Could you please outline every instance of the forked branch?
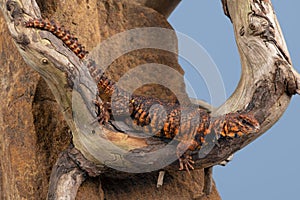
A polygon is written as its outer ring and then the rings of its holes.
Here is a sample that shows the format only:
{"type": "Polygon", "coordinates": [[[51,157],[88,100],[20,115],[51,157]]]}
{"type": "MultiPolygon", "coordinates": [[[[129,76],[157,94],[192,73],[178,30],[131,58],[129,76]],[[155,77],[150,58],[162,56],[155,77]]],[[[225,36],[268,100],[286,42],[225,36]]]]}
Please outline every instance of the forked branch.
{"type": "MultiPolygon", "coordinates": [[[[269,1],[252,1],[227,1],[225,7],[232,20],[241,57],[242,65],[242,76],[238,87],[233,95],[218,109],[212,114],[217,115],[238,111],[251,111],[255,113],[261,124],[261,131],[257,134],[250,134],[246,137],[229,140],[219,141],[220,145],[215,147],[205,158],[201,159],[201,163],[197,161],[196,166],[201,168],[213,165],[223,160],[228,156],[252,141],[268,129],[275,123],[285,110],[292,95],[296,93],[298,89],[299,80],[296,78],[300,77],[292,67],[290,58],[271,4],[269,1]]],[[[16,41],[21,53],[26,61],[41,74],[43,75],[63,109],[66,118],[72,130],[74,137],[74,145],[89,159],[97,163],[101,163],[98,159],[91,155],[91,149],[87,150],[86,146],[94,146],[92,139],[88,137],[83,137],[80,128],[73,120],[73,115],[70,110],[74,96],[78,95],[78,101],[86,105],[84,109],[77,112],[88,114],[91,121],[94,117],[91,111],[92,103],[86,102],[90,99],[92,99],[96,89],[92,82],[88,72],[78,58],[77,58],[63,46],[61,41],[54,37],[48,32],[40,31],[40,38],[33,42],[31,38],[36,38],[36,31],[24,28],[23,23],[30,18],[41,17],[37,5],[31,1],[23,1],[19,3],[15,1],[2,2],[2,10],[5,15],[12,34],[16,41]],[[81,77],[81,82],[76,90],[79,93],[72,93],[69,83],[71,77],[77,77],[81,77]],[[56,48],[53,49],[44,44],[49,43],[56,48]],[[26,7],[22,7],[18,5],[26,5],[26,7]],[[63,68],[59,66],[67,66],[69,67],[63,68]]],[[[125,142],[129,150],[134,148],[147,146],[147,142],[142,139],[133,139],[125,136],[121,133],[112,132],[106,129],[97,129],[97,134],[102,135],[104,131],[108,137],[113,139],[116,144],[125,142]]],[[[126,158],[120,158],[122,160],[126,162],[126,158]]],[[[130,161],[127,165],[131,166],[130,161]]]]}
{"type": "MultiPolygon", "coordinates": [[[[260,122],[261,128],[259,132],[252,133],[244,137],[220,140],[216,146],[203,158],[199,154],[194,154],[195,168],[202,168],[212,166],[224,160],[230,155],[247,145],[266,131],[276,122],[286,109],[292,96],[300,90],[300,76],[293,67],[277,20],[270,1],[266,0],[257,1],[253,0],[240,1],[236,0],[222,1],[226,15],[232,20],[242,65],[242,75],[238,87],[232,96],[219,108],[212,113],[216,116],[239,111],[255,113],[255,117],[260,122]]],[[[40,31],[25,28],[24,22],[32,18],[41,18],[39,9],[35,1],[5,1],[0,1],[1,9],[7,21],[8,26],[19,50],[27,63],[44,77],[56,98],[72,131],[74,145],[89,161],[93,162],[105,172],[104,164],[118,168],[122,166],[136,171],[136,164],[126,155],[129,151],[146,147],[150,151],[165,145],[162,141],[156,141],[152,143],[142,138],[137,139],[116,131],[101,127],[94,127],[87,129],[83,124],[89,124],[96,118],[93,108],[92,100],[97,89],[84,64],[67,48],[63,45],[62,41],[47,31],[40,31]],[[123,147],[123,153],[112,148],[108,141],[112,141],[117,146],[123,147]],[[79,123],[74,116],[81,114],[79,123]],[[106,158],[101,158],[97,152],[101,152],[106,158]],[[103,160],[109,161],[103,164],[103,160]],[[75,106],[77,110],[71,109],[75,106]]],[[[142,157],[146,164],[159,165],[160,159],[153,159],[153,155],[144,154],[139,151],[133,151],[130,155],[136,153],[136,157],[142,157]]],[[[164,154],[172,154],[173,149],[166,148],[164,154]]],[[[168,169],[178,169],[177,165],[170,165],[168,169]]]]}

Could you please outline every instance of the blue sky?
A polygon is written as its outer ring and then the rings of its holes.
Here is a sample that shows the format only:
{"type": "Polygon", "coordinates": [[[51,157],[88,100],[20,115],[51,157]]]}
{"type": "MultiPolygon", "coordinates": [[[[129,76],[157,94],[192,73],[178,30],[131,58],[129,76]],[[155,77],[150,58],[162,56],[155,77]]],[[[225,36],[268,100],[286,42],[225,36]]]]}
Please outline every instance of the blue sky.
{"type": "MultiPolygon", "coordinates": [[[[298,148],[300,140],[300,134],[297,125],[299,121],[300,111],[300,97],[294,96],[289,107],[282,118],[269,130],[262,136],[245,148],[236,153],[233,161],[225,167],[214,167],[214,178],[223,200],[235,200],[270,199],[274,200],[291,199],[295,199],[299,198],[300,182],[300,148],[298,148]]],[[[235,42],[231,23],[223,13],[221,5],[221,0],[207,1],[193,1],[183,0],[182,2],[170,17],[169,20],[175,30],[187,35],[195,40],[204,47],[216,64],[222,76],[225,86],[227,97],[231,95],[238,83],[240,74],[240,65],[239,56],[235,42]]],[[[300,42],[299,38],[300,32],[299,22],[300,16],[299,10],[300,6],[300,1],[284,0],[273,0],[273,5],[283,31],[294,66],[300,72],[300,42]]],[[[210,101],[208,92],[203,80],[199,80],[193,79],[195,73],[188,64],[182,61],[182,66],[186,72],[186,78],[192,84],[198,98],[204,99],[210,101]]]]}

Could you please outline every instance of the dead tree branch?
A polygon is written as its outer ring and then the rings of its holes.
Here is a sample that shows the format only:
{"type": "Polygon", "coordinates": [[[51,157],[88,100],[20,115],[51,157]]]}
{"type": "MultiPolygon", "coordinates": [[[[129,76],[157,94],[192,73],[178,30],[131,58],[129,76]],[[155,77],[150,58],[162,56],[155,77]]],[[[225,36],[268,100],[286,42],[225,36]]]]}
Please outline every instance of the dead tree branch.
{"type": "MultiPolygon", "coordinates": [[[[292,95],[296,93],[298,86],[295,71],[292,67],[288,52],[275,16],[272,11],[272,4],[268,1],[259,2],[245,1],[241,2],[229,1],[227,5],[233,23],[239,49],[241,54],[242,66],[242,76],[238,87],[233,95],[229,98],[227,102],[214,112],[215,115],[238,111],[239,110],[254,111],[261,123],[262,127],[259,134],[250,135],[246,138],[239,138],[228,141],[221,141],[219,147],[215,147],[212,152],[199,162],[198,166],[200,168],[213,165],[225,159],[231,154],[238,150],[252,141],[269,128],[275,123],[285,110],[292,95]],[[247,87],[250,85],[254,87],[247,87]]],[[[21,53],[26,61],[46,79],[62,108],[73,133],[73,139],[75,147],[81,150],[86,157],[91,160],[99,163],[84,147],[81,142],[85,140],[76,135],[82,135],[73,121],[72,115],[70,112],[72,95],[69,87],[67,78],[77,76],[84,77],[82,80],[83,84],[77,88],[79,99],[85,106],[87,99],[92,99],[91,94],[96,90],[92,83],[88,73],[82,63],[69,51],[64,47],[60,41],[49,33],[40,30],[40,39],[33,41],[29,38],[36,38],[36,32],[22,27],[21,22],[31,17],[39,17],[38,8],[36,4],[24,1],[21,5],[32,5],[27,8],[20,7],[12,1],[8,1],[7,8],[2,3],[2,9],[8,20],[8,24],[12,34],[16,41],[21,53]],[[55,47],[55,50],[45,46],[45,39],[55,47]],[[59,66],[70,66],[67,68],[62,68],[59,66]],[[26,13],[25,18],[22,12],[26,13]],[[61,83],[56,85],[53,83],[61,83]]],[[[124,142],[124,137],[105,129],[99,130],[99,135],[103,132],[118,141],[124,142]]],[[[126,143],[135,144],[128,149],[133,149],[139,147],[147,146],[143,140],[131,142],[132,138],[126,138],[126,143]]],[[[89,111],[91,105],[79,112],[93,114],[89,111]]],[[[124,157],[118,161],[122,160],[122,164],[127,162],[124,157]]],[[[85,142],[93,144],[89,138],[85,142]]],[[[95,117],[88,117],[91,121],[95,117]]],[[[145,157],[145,161],[149,158],[145,157]]]]}
{"type": "MultiPolygon", "coordinates": [[[[97,89],[84,65],[70,50],[65,47],[61,41],[48,32],[24,28],[24,22],[31,18],[41,18],[39,8],[35,2],[26,0],[14,1],[0,1],[0,6],[12,36],[25,61],[40,74],[44,77],[62,109],[65,118],[72,131],[74,146],[82,153],[85,158],[94,163],[104,172],[108,170],[105,165],[117,167],[126,167],[136,171],[136,164],[130,156],[142,157],[139,161],[146,165],[160,166],[161,160],[153,155],[138,151],[135,155],[130,151],[147,147],[149,152],[161,147],[165,143],[158,141],[151,143],[143,138],[137,139],[109,129],[100,127],[94,127],[87,129],[81,124],[90,124],[96,117],[93,111],[92,99],[94,98],[97,89]],[[108,144],[108,140],[119,146],[125,147],[123,152],[119,152],[108,144]],[[74,115],[82,115],[80,124],[74,120],[74,115]],[[74,112],[74,104],[78,104],[77,108],[74,112]]],[[[238,87],[232,96],[219,108],[212,113],[216,115],[239,111],[254,112],[261,125],[261,130],[257,133],[250,134],[244,137],[227,140],[222,139],[204,159],[195,153],[196,168],[202,168],[212,166],[224,160],[232,154],[245,146],[261,135],[273,125],[285,111],[292,96],[299,91],[300,75],[293,69],[292,64],[279,24],[273,11],[272,5],[269,0],[258,1],[250,0],[244,1],[228,0],[222,2],[227,15],[232,21],[242,64],[242,75],[238,87]]],[[[166,17],[180,1],[176,1],[165,11],[161,11],[166,17]]],[[[175,150],[166,148],[164,154],[173,154],[175,150]]],[[[177,169],[177,165],[169,165],[167,169],[177,169]]],[[[142,1],[147,5],[151,1],[142,1]]],[[[150,7],[156,7],[156,4],[151,4],[150,7]]]]}

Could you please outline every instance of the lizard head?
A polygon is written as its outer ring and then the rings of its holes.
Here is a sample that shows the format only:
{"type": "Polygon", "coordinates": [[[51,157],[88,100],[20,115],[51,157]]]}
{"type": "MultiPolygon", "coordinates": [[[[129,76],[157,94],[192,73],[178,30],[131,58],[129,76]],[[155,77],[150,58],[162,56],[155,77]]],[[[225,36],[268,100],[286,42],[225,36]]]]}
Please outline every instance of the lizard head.
{"type": "Polygon", "coordinates": [[[258,121],[252,113],[229,113],[225,115],[225,117],[219,120],[220,135],[224,137],[238,137],[252,133],[258,132],[259,128],[260,130],[260,125],[258,121]]]}

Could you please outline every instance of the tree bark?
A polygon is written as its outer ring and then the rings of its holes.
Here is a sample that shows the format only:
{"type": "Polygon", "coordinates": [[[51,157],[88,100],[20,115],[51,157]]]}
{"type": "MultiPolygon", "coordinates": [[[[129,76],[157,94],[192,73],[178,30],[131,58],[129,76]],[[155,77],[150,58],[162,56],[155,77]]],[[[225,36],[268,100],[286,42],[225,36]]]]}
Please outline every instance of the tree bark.
{"type": "MultiPolygon", "coordinates": [[[[101,185],[103,189],[99,189],[99,179],[91,179],[85,182],[79,189],[77,198],[99,199],[104,197],[108,199],[132,199],[153,198],[158,199],[167,197],[171,199],[178,198],[190,199],[195,198],[219,198],[215,189],[209,197],[201,196],[203,184],[199,179],[204,180],[202,171],[193,171],[191,176],[186,176],[187,173],[176,171],[174,165],[167,167],[166,183],[161,190],[155,189],[156,172],[126,176],[122,178],[120,174],[111,176],[108,169],[104,166],[97,152],[92,150],[97,147],[102,154],[111,150],[105,148],[108,143],[101,141],[92,141],[95,137],[86,133],[85,137],[73,119],[73,115],[80,113],[85,115],[82,120],[91,118],[87,107],[72,113],[72,96],[78,98],[83,106],[92,88],[89,82],[89,77],[83,64],[59,42],[57,38],[45,31],[27,30],[17,27],[19,17],[24,15],[20,9],[15,9],[13,2],[9,1],[10,5],[0,4],[12,34],[19,50],[27,62],[44,77],[59,104],[50,108],[55,109],[62,108],[63,113],[62,117],[58,114],[57,118],[64,118],[72,132],[72,142],[88,161],[94,162],[104,173],[101,177],[101,185]],[[77,73],[81,74],[81,81],[75,93],[71,93],[68,78],[77,73]],[[18,29],[24,30],[24,34],[19,34],[18,29]]],[[[225,13],[233,23],[236,38],[242,62],[242,76],[238,87],[233,95],[219,108],[213,112],[214,117],[231,112],[252,112],[260,123],[261,128],[259,132],[251,133],[244,137],[229,139],[223,138],[219,140],[217,145],[203,158],[196,157],[195,167],[199,169],[212,166],[224,160],[231,154],[242,148],[258,137],[274,124],[283,113],[288,105],[292,95],[299,91],[299,74],[293,69],[282,34],[271,4],[270,0],[258,1],[248,0],[242,1],[229,0],[222,1],[225,13]]],[[[44,86],[39,89],[37,81],[30,76],[22,79],[23,72],[12,68],[12,62],[18,61],[13,57],[4,61],[6,72],[10,75],[9,83],[4,82],[3,94],[10,98],[1,105],[7,105],[9,109],[3,109],[2,123],[4,128],[1,143],[3,151],[3,160],[9,162],[9,166],[1,163],[1,176],[3,184],[0,191],[9,191],[2,196],[16,195],[11,197],[32,197],[38,193],[44,195],[46,190],[39,190],[39,185],[30,181],[40,177],[40,183],[46,183],[50,172],[39,166],[41,165],[50,167],[49,160],[54,164],[53,160],[49,158],[67,145],[70,139],[68,132],[64,131],[64,140],[56,140],[57,144],[52,141],[57,126],[49,127],[53,119],[40,101],[50,100],[53,104],[53,96],[44,94],[44,86]],[[15,186],[11,180],[17,180],[19,174],[16,169],[24,170],[29,168],[19,169],[24,157],[24,152],[19,156],[20,152],[15,150],[21,146],[33,148],[28,157],[36,162],[27,164],[32,168],[20,177],[26,177],[30,174],[28,179],[31,184],[13,187],[6,190],[8,186],[15,186]],[[20,95],[14,95],[12,88],[18,84],[14,80],[23,81],[18,88],[28,84],[26,93],[19,89],[20,95]],[[24,131],[21,139],[14,137],[13,133],[18,133],[18,131],[24,131]],[[34,108],[44,108],[43,117],[34,108]],[[26,192],[21,193],[20,186],[29,187],[26,192]],[[34,114],[24,116],[24,110],[34,114]],[[41,132],[47,135],[42,136],[36,134],[41,132]],[[33,155],[37,156],[38,160],[32,159],[33,155]],[[21,142],[14,147],[13,143],[21,142]],[[40,176],[47,171],[48,175],[40,176]],[[17,103],[24,100],[23,105],[17,103]],[[17,191],[11,195],[10,191],[17,191]],[[10,120],[9,113],[13,116],[10,120]],[[18,108],[22,107],[22,113],[18,108]],[[49,119],[46,123],[43,119],[49,119]],[[4,125],[4,121],[10,121],[4,125]],[[29,140],[28,131],[31,135],[29,140]],[[19,162],[15,162],[17,157],[19,162]]],[[[166,28],[170,28],[163,15],[159,14],[152,9],[146,7],[148,1],[133,2],[108,0],[97,2],[77,2],[78,4],[53,1],[40,5],[44,17],[54,18],[67,26],[74,32],[80,33],[78,37],[91,50],[97,43],[122,31],[139,27],[147,27],[158,26],[166,28]]],[[[184,73],[178,65],[176,56],[161,50],[152,50],[146,49],[128,53],[114,61],[107,70],[113,80],[118,80],[127,71],[137,65],[152,62],[170,65],[180,73],[184,73]]],[[[105,133],[109,139],[119,146],[123,146],[129,152],[138,148],[159,146],[161,143],[148,144],[144,139],[135,140],[129,137],[125,137],[120,133],[104,128],[96,131],[96,135],[105,133]]],[[[139,88],[137,92],[174,101],[176,96],[170,95],[169,91],[158,85],[152,85],[139,88]]],[[[124,155],[107,154],[112,161],[115,165],[131,168],[135,167],[133,160],[124,155]]],[[[172,81],[182,96],[186,98],[182,77],[177,79],[165,73],[165,79],[172,81]]],[[[40,17],[38,9],[32,2],[23,3],[32,17],[40,17]]],[[[151,161],[151,165],[159,164],[161,160],[157,159],[152,161],[147,154],[137,151],[135,158],[143,157],[145,164],[151,161]]],[[[75,171],[71,175],[78,174],[78,183],[83,181],[80,171],[75,171]]],[[[121,47],[118,43],[113,49],[118,52],[121,47]]],[[[165,154],[171,153],[172,149],[165,151],[165,154]]],[[[61,166],[60,159],[55,166],[61,166]]],[[[68,167],[73,168],[72,161],[68,167]]],[[[177,49],[175,44],[171,49],[177,49]]],[[[70,181],[69,176],[64,180],[70,181]]],[[[175,4],[168,4],[171,8],[175,4]]],[[[209,191],[210,187],[203,190],[209,191]]]]}
{"type": "MultiPolygon", "coordinates": [[[[1,53],[1,85],[3,89],[1,93],[1,129],[0,144],[1,148],[0,189],[0,199],[45,199],[47,195],[51,170],[55,163],[60,166],[56,161],[60,152],[67,148],[72,138],[63,115],[60,111],[62,102],[58,105],[45,81],[25,64],[22,57],[18,54],[5,24],[5,19],[1,15],[1,37],[0,41],[1,53]]],[[[88,49],[92,49],[94,45],[119,32],[141,26],[158,26],[171,28],[164,17],[160,14],[152,9],[159,8],[161,13],[166,16],[175,8],[176,1],[165,1],[162,6],[157,7],[159,1],[151,1],[151,8],[146,7],[150,1],[139,1],[135,5],[133,1],[104,0],[99,2],[95,1],[84,2],[38,1],[44,18],[54,19],[67,27],[78,36],[88,49]],[[125,18],[127,23],[122,23],[125,18]]],[[[165,184],[157,190],[156,185],[157,172],[127,176],[126,177],[103,175],[99,178],[88,178],[79,189],[76,199],[125,199],[160,199],[173,198],[191,199],[201,195],[203,175],[202,170],[196,170],[189,176],[184,172],[170,171],[165,176],[165,184]]],[[[173,67],[181,73],[184,73],[177,62],[176,56],[167,52],[143,50],[139,52],[134,52],[123,57],[110,67],[111,75],[114,79],[118,79],[122,74],[133,66],[147,62],[162,63],[173,67]],[[116,68],[118,64],[127,68],[116,68]]],[[[138,92],[150,95],[155,95],[168,99],[170,95],[164,88],[153,86],[142,87],[138,92]]],[[[185,95],[183,80],[176,80],[169,78],[181,91],[185,95]]],[[[79,177],[74,181],[83,182],[80,170],[71,173],[71,177],[79,177]]],[[[202,199],[220,199],[214,187],[213,192],[209,197],[202,199]]],[[[0,3],[1,9],[6,10],[6,0],[0,3]]],[[[23,4],[27,7],[31,4],[23,4]]],[[[74,199],[74,195],[69,198],[74,199]]]]}

